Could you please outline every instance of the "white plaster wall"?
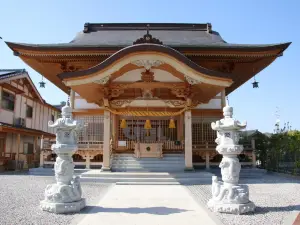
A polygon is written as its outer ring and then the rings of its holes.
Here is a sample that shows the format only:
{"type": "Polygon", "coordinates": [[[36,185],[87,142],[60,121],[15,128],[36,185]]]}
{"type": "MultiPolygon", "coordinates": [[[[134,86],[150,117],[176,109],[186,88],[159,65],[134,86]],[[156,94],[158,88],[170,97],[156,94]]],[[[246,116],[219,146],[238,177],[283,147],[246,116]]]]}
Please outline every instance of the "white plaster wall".
{"type": "Polygon", "coordinates": [[[40,120],[39,122],[40,114],[40,104],[36,103],[35,110],[36,114],[34,120],[35,118],[35,127],[33,128],[37,129],[40,129],[40,120]]]}
{"type": "MultiPolygon", "coordinates": [[[[141,80],[141,73],[145,71],[144,69],[134,69],[136,70],[132,70],[125,73],[121,76],[114,80],[114,82],[133,82],[141,80]]],[[[181,82],[181,80],[170,73],[166,71],[158,69],[152,69],[151,72],[154,72],[154,78],[156,81],[165,82],[181,82]]]]}
{"type": "Polygon", "coordinates": [[[2,109],[1,108],[0,117],[0,122],[12,124],[13,122],[13,118],[14,112],[2,109]]]}
{"type": "Polygon", "coordinates": [[[73,107],[76,109],[96,109],[100,108],[99,106],[93,103],[86,103],[88,102],[84,99],[80,99],[76,98],[74,102],[75,102],[75,106],[73,107]]]}
{"type": "Polygon", "coordinates": [[[0,122],[11,124],[15,123],[14,122],[14,118],[24,118],[26,121],[26,127],[29,128],[40,130],[51,133],[54,133],[54,129],[48,127],[48,123],[51,119],[53,113],[55,120],[58,116],[58,112],[55,110],[47,106],[41,104],[30,99],[26,98],[26,96],[16,95],[15,100],[15,107],[14,111],[11,111],[4,109],[1,108],[0,113],[0,122]],[[32,118],[27,118],[26,115],[26,105],[33,107],[33,114],[32,118]]]}
{"type": "MultiPolygon", "coordinates": [[[[1,100],[0,98],[0,109],[1,107],[0,114],[0,122],[12,124],[13,122],[14,115],[16,110],[16,105],[14,111],[11,111],[6,109],[2,109],[1,100]]],[[[13,92],[3,89],[4,90],[7,92],[14,94],[13,92]]],[[[0,90],[2,95],[2,88],[0,90]]]]}
{"type": "MultiPolygon", "coordinates": [[[[18,85],[18,84],[14,82],[8,81],[11,85],[25,92],[22,95],[18,94],[16,96],[13,92],[4,88],[3,90],[10,93],[14,94],[15,96],[15,107],[14,111],[10,111],[5,109],[2,109],[1,105],[1,101],[2,87],[0,87],[0,122],[11,124],[14,124],[14,118],[24,118],[26,121],[26,127],[29,128],[40,130],[51,133],[55,133],[53,128],[48,128],[48,122],[51,118],[52,114],[54,115],[54,119],[58,118],[58,112],[50,107],[42,104],[38,101],[30,99],[32,97],[32,93],[30,93],[27,87],[23,87],[20,85],[22,82],[18,85]],[[33,114],[32,118],[26,118],[26,105],[33,107],[33,114]]],[[[6,152],[16,152],[16,148],[17,138],[16,134],[8,133],[6,140],[6,152]]],[[[24,139],[22,135],[21,136],[20,154],[23,151],[23,142],[27,140],[33,140],[33,137],[28,137],[24,139]]],[[[32,143],[32,141],[29,142],[32,143]]]]}
{"type": "Polygon", "coordinates": [[[201,104],[196,108],[201,109],[221,109],[221,99],[211,99],[208,104],[201,104]]]}
{"type": "Polygon", "coordinates": [[[32,128],[32,119],[28,118],[26,118],[26,127],[28,128],[32,128]]]}
{"type": "Polygon", "coordinates": [[[10,153],[12,152],[13,138],[13,134],[11,133],[7,133],[6,138],[5,148],[5,152],[10,153]]]}

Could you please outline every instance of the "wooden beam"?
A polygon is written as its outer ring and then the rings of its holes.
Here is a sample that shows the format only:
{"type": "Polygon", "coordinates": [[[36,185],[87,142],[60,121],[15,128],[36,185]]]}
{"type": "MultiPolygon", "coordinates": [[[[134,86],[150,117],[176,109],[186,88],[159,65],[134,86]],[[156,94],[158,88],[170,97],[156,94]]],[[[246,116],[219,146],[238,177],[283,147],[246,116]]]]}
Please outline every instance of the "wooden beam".
{"type": "Polygon", "coordinates": [[[120,83],[111,83],[108,87],[111,89],[123,89],[134,88],[147,89],[166,88],[172,89],[175,88],[186,88],[186,84],[182,82],[140,82],[124,83],[118,82],[120,83]]]}
{"type": "Polygon", "coordinates": [[[4,88],[5,89],[9,90],[17,94],[20,94],[25,93],[23,91],[19,89],[8,83],[1,83],[0,86],[4,88]]]}
{"type": "Polygon", "coordinates": [[[19,157],[19,153],[20,149],[19,151],[20,147],[20,138],[21,136],[19,132],[17,135],[17,141],[16,156],[16,170],[18,170],[18,165],[19,157]]]}

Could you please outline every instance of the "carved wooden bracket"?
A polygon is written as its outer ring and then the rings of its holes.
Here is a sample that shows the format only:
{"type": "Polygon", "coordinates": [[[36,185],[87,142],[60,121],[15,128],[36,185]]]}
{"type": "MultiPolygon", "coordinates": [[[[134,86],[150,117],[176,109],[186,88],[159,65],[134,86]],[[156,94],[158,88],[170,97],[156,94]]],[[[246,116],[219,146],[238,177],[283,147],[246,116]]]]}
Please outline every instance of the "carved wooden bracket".
{"type": "Polygon", "coordinates": [[[198,106],[198,105],[202,103],[201,101],[196,99],[192,99],[191,106],[192,108],[193,106],[193,108],[198,106]]]}
{"type": "Polygon", "coordinates": [[[110,75],[109,75],[107,76],[106,76],[98,80],[94,81],[94,83],[101,84],[102,85],[106,84],[109,80],[110,79],[110,75]]]}
{"type": "Polygon", "coordinates": [[[185,98],[189,97],[191,92],[190,87],[185,87],[187,86],[181,87],[175,87],[177,86],[173,87],[171,90],[171,93],[175,95],[176,97],[185,98]]]}
{"type": "Polygon", "coordinates": [[[110,89],[110,93],[109,96],[112,97],[119,97],[120,95],[124,93],[124,89],[110,89]]]}
{"type": "Polygon", "coordinates": [[[149,32],[149,26],[147,29],[147,33],[142,37],[138,39],[134,42],[133,41],[134,46],[136,44],[151,43],[154,44],[158,44],[163,45],[163,42],[156,38],[152,37],[152,36],[149,32]]]}
{"type": "Polygon", "coordinates": [[[189,76],[186,75],[184,76],[186,80],[189,84],[193,85],[201,83],[200,81],[193,78],[189,76]]]}
{"type": "Polygon", "coordinates": [[[70,63],[65,62],[61,62],[60,65],[61,70],[64,72],[71,72],[78,71],[81,67],[76,66],[72,65],[68,64],[70,63]]]}
{"type": "Polygon", "coordinates": [[[167,105],[171,106],[178,107],[184,107],[186,105],[186,101],[178,100],[166,100],[164,101],[167,105]]]}
{"type": "Polygon", "coordinates": [[[131,100],[112,100],[110,103],[111,106],[114,107],[121,107],[125,106],[125,107],[131,103],[133,101],[131,100]]]}
{"type": "Polygon", "coordinates": [[[149,70],[153,67],[157,67],[163,64],[164,64],[164,62],[160,60],[146,59],[140,59],[142,60],[137,60],[130,62],[133,64],[139,67],[143,67],[147,70],[149,70]]]}
{"type": "Polygon", "coordinates": [[[235,68],[235,64],[232,62],[227,62],[223,64],[217,68],[218,71],[226,73],[232,73],[232,72],[235,68]]]}
{"type": "Polygon", "coordinates": [[[154,73],[149,71],[150,70],[145,70],[147,71],[140,73],[142,74],[141,79],[142,81],[147,82],[153,82],[154,80],[154,73]]]}

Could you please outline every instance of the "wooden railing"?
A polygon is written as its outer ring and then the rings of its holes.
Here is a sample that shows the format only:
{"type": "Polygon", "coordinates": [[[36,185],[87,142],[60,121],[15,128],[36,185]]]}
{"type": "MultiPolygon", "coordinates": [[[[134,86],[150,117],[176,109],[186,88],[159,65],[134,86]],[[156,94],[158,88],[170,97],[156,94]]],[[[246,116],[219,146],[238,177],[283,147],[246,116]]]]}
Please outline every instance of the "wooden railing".
{"type": "MultiPolygon", "coordinates": [[[[89,149],[89,150],[96,149],[103,149],[103,141],[90,141],[86,140],[88,141],[79,141],[78,143],[78,147],[80,150],[89,149]]],[[[51,141],[47,140],[44,140],[43,145],[43,149],[47,150],[51,149],[51,145],[55,143],[55,140],[51,141]]]]}
{"type": "Polygon", "coordinates": [[[80,150],[89,149],[87,150],[98,149],[96,150],[100,149],[103,149],[103,141],[79,141],[78,143],[78,147],[80,150]]]}
{"type": "MultiPolygon", "coordinates": [[[[181,142],[177,145],[176,145],[175,141],[153,141],[149,140],[142,143],[163,143],[163,150],[183,150],[184,148],[184,144],[185,143],[181,142]]],[[[117,146],[117,149],[125,149],[129,150],[130,149],[134,149],[134,143],[138,142],[136,141],[126,141],[126,146],[117,146]]]]}
{"type": "Polygon", "coordinates": [[[48,150],[52,149],[51,148],[51,145],[55,143],[55,140],[45,140],[44,138],[43,143],[43,149],[48,150]]]}
{"type": "Polygon", "coordinates": [[[205,142],[207,143],[197,144],[193,144],[192,147],[193,150],[204,150],[202,149],[211,150],[215,150],[217,145],[215,143],[211,143],[205,142]]]}
{"type": "MultiPolygon", "coordinates": [[[[205,143],[197,144],[193,144],[192,146],[193,150],[200,150],[204,149],[209,150],[215,150],[217,145],[216,143],[211,143],[207,142],[205,143]]],[[[244,151],[249,151],[254,150],[251,143],[243,143],[244,151]]]]}

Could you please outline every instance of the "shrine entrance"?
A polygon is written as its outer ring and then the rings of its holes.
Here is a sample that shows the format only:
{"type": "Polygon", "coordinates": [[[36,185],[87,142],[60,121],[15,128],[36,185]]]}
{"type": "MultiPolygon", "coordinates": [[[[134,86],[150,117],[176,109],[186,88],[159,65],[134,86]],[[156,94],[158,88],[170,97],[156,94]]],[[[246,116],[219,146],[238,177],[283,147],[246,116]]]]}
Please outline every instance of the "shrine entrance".
{"type": "MultiPolygon", "coordinates": [[[[162,153],[173,153],[171,152],[182,153],[184,150],[184,143],[183,124],[180,116],[173,119],[165,117],[154,117],[150,118],[142,117],[131,117],[120,117],[118,124],[118,130],[116,135],[115,148],[118,152],[127,151],[134,151],[136,150],[145,144],[149,147],[150,145],[154,148],[161,149],[162,153]],[[151,127],[145,128],[146,123],[150,123],[151,127]],[[142,144],[137,147],[137,143],[142,144]]],[[[158,153],[156,157],[160,157],[158,153]]]]}

